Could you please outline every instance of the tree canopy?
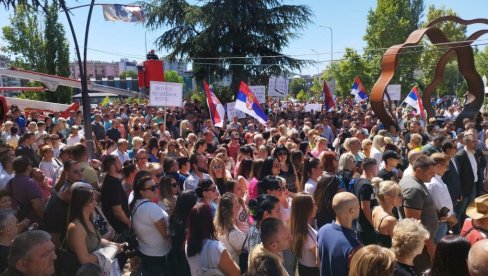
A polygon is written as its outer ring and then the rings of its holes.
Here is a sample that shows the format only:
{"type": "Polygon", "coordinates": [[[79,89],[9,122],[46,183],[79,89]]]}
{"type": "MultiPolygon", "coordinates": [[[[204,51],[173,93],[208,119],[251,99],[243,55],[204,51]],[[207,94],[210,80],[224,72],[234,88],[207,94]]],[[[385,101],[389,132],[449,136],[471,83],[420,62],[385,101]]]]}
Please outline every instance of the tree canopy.
{"type": "Polygon", "coordinates": [[[194,74],[199,82],[210,72],[220,77],[229,74],[233,77],[231,87],[236,90],[241,80],[267,78],[270,74],[277,75],[286,70],[299,70],[307,61],[283,55],[282,51],[291,41],[299,36],[297,31],[304,28],[310,21],[312,12],[307,6],[282,4],[281,0],[242,1],[238,0],[215,0],[201,1],[194,5],[182,0],[173,1],[163,0],[154,0],[150,2],[139,2],[144,10],[146,18],[146,25],[149,29],[156,30],[170,27],[155,41],[158,47],[169,51],[168,59],[192,60],[194,74]]]}

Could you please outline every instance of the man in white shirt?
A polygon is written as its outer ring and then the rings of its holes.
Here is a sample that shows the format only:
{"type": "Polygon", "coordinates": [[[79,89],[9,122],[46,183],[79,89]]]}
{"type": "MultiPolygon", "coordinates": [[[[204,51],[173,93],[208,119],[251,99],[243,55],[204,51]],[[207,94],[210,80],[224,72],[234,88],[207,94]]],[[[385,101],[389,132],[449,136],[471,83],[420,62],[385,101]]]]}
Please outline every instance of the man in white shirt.
{"type": "Polygon", "coordinates": [[[129,144],[127,140],[122,138],[118,140],[117,145],[117,150],[116,150],[111,154],[118,157],[122,165],[124,162],[130,159],[128,154],[127,152],[129,144]]]}
{"type": "Polygon", "coordinates": [[[14,176],[13,161],[15,157],[11,151],[9,151],[3,155],[0,160],[1,166],[2,164],[2,168],[0,171],[0,190],[4,190],[7,184],[13,177],[14,176]]]}
{"type": "Polygon", "coordinates": [[[447,185],[443,182],[442,177],[449,168],[449,156],[443,153],[434,153],[430,156],[435,163],[435,174],[432,178],[430,182],[426,182],[425,184],[430,193],[433,200],[435,206],[439,215],[439,226],[438,230],[434,239],[437,244],[446,234],[449,226],[453,226],[457,223],[457,219],[454,213],[453,203],[451,199],[447,185]],[[448,210],[446,213],[446,207],[448,210]]]}

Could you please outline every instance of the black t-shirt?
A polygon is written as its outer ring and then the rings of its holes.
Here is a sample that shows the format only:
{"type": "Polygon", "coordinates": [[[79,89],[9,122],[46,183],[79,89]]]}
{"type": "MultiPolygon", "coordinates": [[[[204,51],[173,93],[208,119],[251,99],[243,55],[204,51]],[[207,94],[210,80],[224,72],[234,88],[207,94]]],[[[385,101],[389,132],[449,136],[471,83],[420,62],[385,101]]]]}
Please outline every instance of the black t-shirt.
{"type": "Polygon", "coordinates": [[[207,143],[207,148],[206,152],[210,154],[216,153],[215,152],[218,146],[218,143],[214,141],[210,142],[212,143],[207,143]]]}
{"type": "MultiPolygon", "coordinates": [[[[363,178],[357,180],[354,186],[354,190],[357,197],[359,201],[370,201],[370,206],[371,210],[378,205],[373,187],[370,181],[363,178]]],[[[362,232],[370,232],[370,231],[374,232],[374,228],[369,222],[361,209],[358,221],[358,230],[362,232]]]]}
{"type": "Polygon", "coordinates": [[[102,210],[108,221],[117,233],[121,233],[125,230],[128,230],[128,226],[124,223],[120,221],[116,218],[112,209],[113,206],[121,205],[123,212],[129,217],[128,197],[122,184],[121,180],[118,179],[109,175],[106,175],[101,188],[101,194],[102,210]]]}
{"type": "Polygon", "coordinates": [[[384,180],[386,181],[387,180],[398,181],[396,174],[392,171],[388,171],[384,169],[383,169],[379,171],[378,176],[379,177],[384,180]]]}
{"type": "Polygon", "coordinates": [[[51,196],[45,208],[43,220],[41,229],[51,233],[60,234],[60,241],[63,240],[67,230],[67,220],[69,205],[68,203],[64,201],[56,194],[51,196]]]}
{"type": "Polygon", "coordinates": [[[397,262],[395,265],[394,272],[393,276],[417,276],[417,275],[413,266],[411,266],[397,262]]]}
{"type": "Polygon", "coordinates": [[[120,129],[112,128],[106,132],[106,136],[112,140],[116,142],[121,138],[121,134],[119,130],[120,129]]]}

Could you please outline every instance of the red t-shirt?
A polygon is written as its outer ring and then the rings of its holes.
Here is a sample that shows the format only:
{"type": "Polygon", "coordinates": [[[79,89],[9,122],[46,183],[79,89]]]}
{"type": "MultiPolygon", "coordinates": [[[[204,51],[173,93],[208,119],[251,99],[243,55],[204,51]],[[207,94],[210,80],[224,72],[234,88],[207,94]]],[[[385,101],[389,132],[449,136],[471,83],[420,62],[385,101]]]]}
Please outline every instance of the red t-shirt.
{"type": "Polygon", "coordinates": [[[461,232],[461,236],[465,237],[470,241],[471,245],[473,245],[478,241],[487,238],[487,234],[483,232],[484,231],[478,229],[473,226],[472,219],[468,218],[467,218],[464,223],[461,232]]]}

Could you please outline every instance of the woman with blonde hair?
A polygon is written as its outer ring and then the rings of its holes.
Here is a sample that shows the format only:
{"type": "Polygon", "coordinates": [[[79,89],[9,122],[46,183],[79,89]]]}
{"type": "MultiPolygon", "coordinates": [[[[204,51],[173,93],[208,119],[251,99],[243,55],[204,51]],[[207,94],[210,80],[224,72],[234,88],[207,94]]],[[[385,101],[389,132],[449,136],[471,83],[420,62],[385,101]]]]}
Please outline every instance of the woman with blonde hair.
{"type": "Polygon", "coordinates": [[[188,120],[182,120],[180,124],[180,137],[185,138],[187,138],[188,134],[192,132],[192,126],[188,120]]]}
{"type": "Polygon", "coordinates": [[[363,159],[370,156],[371,152],[372,144],[373,143],[372,140],[368,139],[364,139],[361,143],[362,147],[362,152],[360,152],[361,158],[363,159]]]}
{"type": "Polygon", "coordinates": [[[240,205],[237,197],[234,193],[228,192],[221,197],[215,216],[214,221],[216,236],[228,251],[232,259],[235,263],[239,263],[239,256],[246,240],[246,233],[243,232],[235,225],[239,215],[240,205]]]}
{"type": "Polygon", "coordinates": [[[350,265],[349,276],[393,276],[394,271],[395,267],[395,256],[393,252],[389,249],[376,245],[369,245],[358,250],[352,257],[350,265]]]}
{"type": "Polygon", "coordinates": [[[319,137],[315,140],[315,146],[311,152],[312,156],[317,158],[324,152],[328,150],[327,146],[328,144],[327,138],[319,137]]]}
{"type": "Polygon", "coordinates": [[[155,183],[159,183],[160,182],[162,177],[163,177],[163,168],[160,163],[156,163],[152,162],[154,163],[148,163],[147,170],[150,172],[153,179],[155,183]]]}
{"type": "Polygon", "coordinates": [[[410,141],[407,145],[408,151],[415,150],[417,150],[416,149],[421,151],[422,149],[422,147],[423,139],[421,135],[417,133],[414,133],[410,135],[410,141]]]}
{"type": "Polygon", "coordinates": [[[3,124],[2,129],[2,135],[1,137],[3,142],[6,143],[8,136],[12,135],[11,134],[10,130],[14,125],[12,121],[7,121],[3,124]]]}
{"type": "Polygon", "coordinates": [[[396,182],[390,181],[383,181],[379,183],[379,188],[377,192],[377,198],[380,205],[373,209],[372,214],[373,226],[377,234],[377,244],[384,247],[391,248],[391,238],[393,234],[393,229],[398,222],[393,213],[393,209],[402,206],[402,191],[400,186],[396,182]]]}
{"type": "Polygon", "coordinates": [[[379,135],[375,135],[373,139],[371,151],[368,157],[370,158],[374,158],[377,162],[377,164],[381,164],[382,160],[383,148],[385,144],[384,140],[384,136],[379,135]]]}
{"type": "Polygon", "coordinates": [[[298,259],[298,275],[300,276],[319,275],[319,263],[316,257],[317,255],[317,231],[311,226],[314,224],[317,208],[311,195],[303,193],[298,193],[293,199],[292,201],[290,226],[292,234],[292,238],[290,246],[292,252],[298,259]]]}
{"type": "Polygon", "coordinates": [[[429,239],[429,231],[418,221],[407,218],[399,222],[393,229],[392,244],[392,249],[395,254],[396,261],[395,270],[395,275],[409,275],[414,276],[418,275],[415,270],[413,261],[416,256],[422,253],[426,240],[429,239]]]}

